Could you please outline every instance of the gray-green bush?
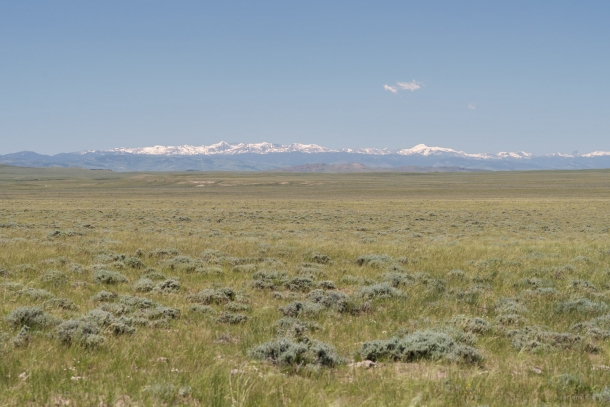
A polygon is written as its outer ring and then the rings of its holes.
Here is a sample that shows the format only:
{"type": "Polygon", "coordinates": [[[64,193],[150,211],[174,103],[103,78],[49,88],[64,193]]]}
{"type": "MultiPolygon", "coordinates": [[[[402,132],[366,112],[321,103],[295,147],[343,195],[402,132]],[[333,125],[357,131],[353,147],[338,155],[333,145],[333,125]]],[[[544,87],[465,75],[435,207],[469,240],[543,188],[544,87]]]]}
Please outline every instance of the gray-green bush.
{"type": "Polygon", "coordinates": [[[430,330],[422,330],[404,335],[398,335],[388,340],[377,340],[364,343],[361,348],[360,355],[362,359],[374,361],[383,360],[413,362],[424,359],[433,360],[446,360],[452,362],[461,362],[469,364],[479,364],[483,362],[484,358],[480,351],[472,347],[459,342],[453,337],[445,332],[430,330]]]}

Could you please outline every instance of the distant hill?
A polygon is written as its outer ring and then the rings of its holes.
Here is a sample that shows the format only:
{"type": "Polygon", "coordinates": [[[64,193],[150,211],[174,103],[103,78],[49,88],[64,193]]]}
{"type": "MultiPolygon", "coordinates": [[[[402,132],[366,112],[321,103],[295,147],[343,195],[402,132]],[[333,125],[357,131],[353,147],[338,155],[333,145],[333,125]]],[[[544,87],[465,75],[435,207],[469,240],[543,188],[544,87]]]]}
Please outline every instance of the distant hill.
{"type": "Polygon", "coordinates": [[[419,172],[423,173],[440,172],[479,172],[488,170],[473,169],[456,167],[422,167],[414,166],[392,167],[372,167],[357,163],[335,164],[308,164],[278,169],[273,171],[282,172],[324,173],[349,173],[372,172],[419,172]]]}
{"type": "Polygon", "coordinates": [[[597,169],[610,168],[610,152],[600,151],[584,154],[567,154],[559,153],[537,156],[524,152],[471,153],[440,147],[431,147],[421,144],[411,148],[395,150],[370,148],[334,150],[313,144],[297,144],[283,145],[267,143],[228,143],[222,142],[208,146],[158,146],[139,148],[120,148],[109,150],[96,150],[57,154],[50,156],[27,151],[0,156],[0,163],[17,166],[40,167],[76,167],[88,169],[109,169],[115,171],[270,171],[276,170],[297,172],[367,172],[390,171],[435,172],[518,170],[572,169],[597,169]]]}

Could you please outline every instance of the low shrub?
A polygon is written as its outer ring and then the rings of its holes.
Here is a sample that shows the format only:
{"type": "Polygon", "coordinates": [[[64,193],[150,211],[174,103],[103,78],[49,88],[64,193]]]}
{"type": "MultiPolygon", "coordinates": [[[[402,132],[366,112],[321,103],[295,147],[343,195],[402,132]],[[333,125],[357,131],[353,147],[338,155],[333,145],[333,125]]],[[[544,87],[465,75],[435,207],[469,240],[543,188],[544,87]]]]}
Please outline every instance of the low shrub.
{"type": "Polygon", "coordinates": [[[572,289],[578,290],[589,291],[597,291],[597,288],[590,282],[586,280],[572,280],[570,285],[572,289]]]}
{"type": "Polygon", "coordinates": [[[196,304],[190,306],[189,309],[190,312],[206,314],[215,314],[216,310],[210,306],[206,305],[200,305],[196,304]]]}
{"type": "Polygon", "coordinates": [[[558,312],[567,313],[571,313],[575,312],[580,313],[601,313],[605,312],[609,309],[606,303],[600,302],[594,302],[584,298],[580,298],[578,299],[559,303],[556,308],[558,312]]]}
{"type": "Polygon", "coordinates": [[[357,313],[361,310],[352,299],[346,294],[342,292],[333,290],[325,290],[317,289],[310,292],[307,297],[308,302],[319,305],[325,309],[330,309],[342,313],[357,313]]]}
{"type": "Polygon", "coordinates": [[[293,300],[299,298],[300,296],[299,294],[292,292],[284,292],[274,291],[272,294],[273,298],[282,300],[289,299],[293,300]]]}
{"type": "Polygon", "coordinates": [[[283,315],[290,317],[297,317],[303,314],[315,314],[321,312],[324,308],[320,306],[314,306],[316,305],[308,302],[295,301],[278,308],[283,315]]]}
{"type": "Polygon", "coordinates": [[[15,271],[18,273],[32,273],[37,271],[35,267],[30,264],[21,264],[15,267],[15,271]]]}
{"type": "Polygon", "coordinates": [[[481,288],[474,286],[463,289],[450,289],[449,292],[450,294],[454,294],[456,299],[461,302],[469,304],[475,304],[478,302],[480,295],[484,292],[481,288]]]}
{"type": "Polygon", "coordinates": [[[380,255],[376,254],[365,255],[361,256],[356,259],[356,264],[360,266],[368,266],[374,268],[382,268],[389,264],[394,262],[393,258],[389,256],[384,254],[380,255]]]}
{"type": "Polygon", "coordinates": [[[419,272],[412,275],[415,280],[417,284],[422,285],[426,287],[427,291],[432,292],[440,293],[444,292],[446,288],[446,284],[444,280],[431,277],[428,273],[419,272]]]}
{"type": "Polygon", "coordinates": [[[55,298],[48,300],[43,303],[43,307],[46,309],[54,309],[73,310],[77,310],[78,308],[74,302],[68,299],[64,298],[55,298]]]}
{"type": "Polygon", "coordinates": [[[195,271],[199,267],[203,265],[201,261],[192,258],[188,256],[177,256],[163,262],[163,267],[168,268],[172,270],[189,273],[195,271]]]}
{"type": "Polygon", "coordinates": [[[340,281],[342,284],[349,285],[361,285],[361,278],[351,275],[346,275],[342,277],[340,281]]]}
{"type": "Polygon", "coordinates": [[[119,297],[119,302],[134,309],[146,309],[153,308],[159,306],[155,302],[147,298],[141,297],[123,295],[119,297]]]}
{"type": "Polygon", "coordinates": [[[356,295],[363,298],[368,300],[378,298],[405,298],[406,294],[399,290],[393,287],[387,283],[381,283],[373,285],[364,287],[360,289],[356,295]]]}
{"type": "Polygon", "coordinates": [[[129,314],[136,310],[132,307],[121,303],[103,303],[97,308],[110,313],[115,316],[119,316],[129,314]]]}
{"type": "Polygon", "coordinates": [[[132,326],[133,323],[131,319],[121,318],[120,319],[116,319],[111,322],[107,327],[107,331],[116,336],[121,335],[131,335],[136,332],[136,328],[132,326]]]}
{"type": "Polygon", "coordinates": [[[262,290],[267,289],[277,289],[284,286],[284,285],[289,279],[287,272],[271,271],[260,271],[253,274],[253,280],[251,284],[253,288],[262,290]]]}
{"type": "Polygon", "coordinates": [[[103,344],[105,338],[101,335],[99,326],[94,322],[81,319],[73,319],[64,322],[57,327],[57,337],[62,344],[67,345],[77,344],[86,348],[95,348],[103,344]]]}
{"type": "Polygon", "coordinates": [[[133,287],[135,291],[142,292],[148,292],[152,291],[155,287],[155,284],[151,279],[142,277],[137,281],[134,283],[133,287]]]}
{"type": "Polygon", "coordinates": [[[10,342],[14,347],[19,348],[27,347],[30,341],[31,341],[30,328],[26,325],[22,326],[19,332],[12,338],[10,342]]]}
{"type": "Polygon", "coordinates": [[[287,289],[291,291],[296,291],[305,292],[309,291],[313,288],[314,282],[311,278],[299,276],[297,276],[285,282],[284,284],[287,289]]]}
{"type": "Polygon", "coordinates": [[[44,283],[55,286],[62,286],[68,283],[68,277],[60,271],[55,270],[51,270],[44,273],[41,277],[41,281],[44,283]]]}
{"type": "Polygon", "coordinates": [[[327,280],[322,280],[324,281],[319,281],[315,283],[315,286],[320,289],[327,290],[335,290],[338,288],[337,287],[333,281],[327,280]]]}
{"type": "Polygon", "coordinates": [[[115,271],[106,270],[98,270],[94,273],[93,277],[93,281],[97,283],[106,284],[117,284],[126,282],[129,280],[123,275],[115,271]]]}
{"type": "Polygon", "coordinates": [[[329,264],[332,262],[330,257],[328,255],[322,254],[316,252],[309,255],[306,259],[311,262],[313,263],[322,264],[329,264]]]}
{"type": "Polygon", "coordinates": [[[315,340],[304,343],[294,342],[287,338],[279,338],[257,346],[249,351],[250,358],[267,361],[278,365],[301,366],[311,365],[325,367],[333,367],[345,361],[338,355],[334,347],[325,343],[315,340]]]}
{"type": "Polygon", "coordinates": [[[534,289],[524,290],[519,293],[519,297],[526,300],[538,297],[552,297],[558,295],[559,293],[555,288],[551,287],[540,287],[534,289]]]}
{"type": "Polygon", "coordinates": [[[180,291],[181,286],[179,281],[175,278],[171,278],[164,281],[157,283],[157,284],[154,288],[154,290],[159,292],[168,293],[180,291]]]}
{"type": "Polygon", "coordinates": [[[39,307],[20,307],[13,310],[5,319],[6,322],[14,327],[20,327],[24,326],[33,327],[40,327],[42,328],[51,326],[56,324],[60,321],[51,315],[46,313],[39,307]]]}
{"type": "Polygon", "coordinates": [[[250,311],[251,307],[247,304],[236,302],[228,302],[224,307],[227,311],[234,312],[239,312],[250,311]]]}
{"type": "Polygon", "coordinates": [[[246,322],[250,317],[247,316],[242,314],[226,312],[222,312],[215,321],[219,323],[231,324],[235,325],[236,324],[240,324],[246,322]]]}
{"type": "Polygon", "coordinates": [[[162,273],[158,272],[153,269],[149,269],[151,270],[147,270],[146,274],[142,275],[141,279],[142,278],[144,278],[149,279],[155,281],[161,280],[165,280],[167,277],[162,273]]]}
{"type": "Polygon", "coordinates": [[[395,288],[412,285],[415,283],[415,278],[407,273],[389,272],[381,275],[381,280],[395,288]]]}
{"type": "Polygon", "coordinates": [[[495,319],[495,322],[500,325],[506,326],[509,325],[517,325],[525,322],[525,319],[521,316],[517,314],[500,314],[502,315],[498,315],[495,319]]]}
{"type": "Polygon", "coordinates": [[[218,266],[199,266],[201,267],[197,267],[195,271],[199,274],[206,275],[219,275],[224,273],[224,269],[218,266]]]}
{"type": "Polygon", "coordinates": [[[44,300],[49,299],[55,297],[53,294],[43,289],[27,288],[23,288],[17,292],[19,295],[29,297],[30,299],[35,301],[40,300],[44,300]]]}
{"type": "Polygon", "coordinates": [[[137,257],[128,257],[122,262],[128,267],[134,269],[141,269],[147,266],[137,257]]]}
{"type": "Polygon", "coordinates": [[[206,289],[199,292],[195,294],[189,295],[186,298],[188,301],[207,305],[214,304],[222,304],[230,302],[235,300],[237,294],[233,289],[225,287],[226,288],[212,289],[206,289]]]}
{"type": "Polygon", "coordinates": [[[576,324],[571,327],[571,330],[575,331],[579,331],[593,338],[598,339],[606,339],[610,338],[610,313],[602,316],[592,319],[588,321],[576,324]]]}
{"type": "Polygon", "coordinates": [[[573,394],[588,393],[590,392],[590,387],[583,382],[582,378],[569,374],[562,374],[551,379],[551,383],[556,390],[561,393],[573,394]]]}
{"type": "Polygon", "coordinates": [[[540,288],[544,288],[553,287],[554,283],[550,281],[543,280],[538,278],[525,278],[527,279],[522,279],[513,285],[518,286],[525,287],[540,288]]]}
{"type": "MultiPolygon", "coordinates": [[[[511,340],[511,344],[513,348],[519,351],[527,351],[532,352],[559,349],[572,349],[583,344],[585,344],[582,337],[569,333],[547,331],[539,326],[527,326],[521,329],[508,331],[505,333],[511,340]]],[[[590,351],[595,351],[596,349],[590,345],[585,348],[590,351]]]]}
{"type": "Polygon", "coordinates": [[[99,255],[95,256],[94,260],[96,263],[100,263],[105,264],[116,262],[121,262],[127,257],[123,254],[108,253],[104,253],[99,255]]]}
{"type": "Polygon", "coordinates": [[[97,302],[112,302],[118,299],[118,294],[114,292],[102,291],[100,291],[92,297],[91,298],[92,301],[97,302]]]}
{"type": "Polygon", "coordinates": [[[465,332],[476,334],[485,334],[491,331],[492,328],[489,322],[482,318],[465,316],[466,315],[457,315],[452,317],[449,324],[465,332]]]}
{"type": "Polygon", "coordinates": [[[527,308],[517,300],[513,298],[509,298],[503,297],[504,298],[499,298],[496,302],[494,306],[496,312],[500,314],[519,314],[527,312],[527,308]]]}
{"type": "Polygon", "coordinates": [[[573,259],[572,258],[572,262],[579,263],[585,263],[589,264],[594,263],[593,259],[590,258],[585,256],[579,255],[581,256],[578,256],[573,259]]]}
{"type": "Polygon", "coordinates": [[[90,311],[82,318],[89,322],[95,323],[96,325],[101,327],[108,326],[116,319],[110,312],[97,308],[90,311]]]}
{"type": "Polygon", "coordinates": [[[241,265],[237,265],[232,268],[233,273],[234,272],[245,273],[253,273],[257,271],[257,266],[253,264],[243,264],[241,265]]]}
{"type": "Polygon", "coordinates": [[[605,386],[600,392],[594,392],[592,395],[593,400],[599,402],[609,403],[610,401],[610,388],[609,386],[605,386]]]}
{"type": "Polygon", "coordinates": [[[299,338],[309,332],[315,332],[313,331],[321,330],[321,326],[318,324],[313,322],[303,321],[302,320],[290,317],[284,317],[277,321],[274,325],[274,327],[278,336],[284,336],[288,337],[299,338]]]}
{"type": "Polygon", "coordinates": [[[484,359],[483,355],[476,349],[472,347],[459,342],[447,333],[433,330],[423,330],[404,335],[398,335],[388,340],[377,340],[364,343],[360,351],[360,355],[362,359],[374,361],[383,360],[410,362],[415,362],[421,360],[445,360],[453,362],[460,362],[470,364],[480,364],[484,359]]]}
{"type": "Polygon", "coordinates": [[[156,249],[148,253],[148,257],[152,257],[161,258],[171,256],[175,256],[179,254],[178,250],[177,250],[173,248],[168,248],[170,249],[156,249]]]}
{"type": "Polygon", "coordinates": [[[211,264],[219,264],[223,263],[227,260],[228,256],[224,253],[221,252],[217,250],[210,249],[206,249],[205,251],[201,253],[200,258],[205,262],[211,264]]]}
{"type": "Polygon", "coordinates": [[[135,317],[142,318],[150,320],[165,319],[165,320],[172,319],[176,319],[180,317],[181,313],[179,309],[157,305],[157,306],[149,308],[145,308],[141,309],[134,314],[135,317]]]}
{"type": "Polygon", "coordinates": [[[0,289],[2,289],[6,291],[11,291],[15,292],[20,290],[23,288],[23,284],[15,282],[9,281],[0,284],[0,289]]]}
{"type": "Polygon", "coordinates": [[[465,278],[465,272],[461,270],[457,269],[453,269],[455,270],[451,270],[448,272],[448,276],[449,278],[461,280],[465,278]]]}
{"type": "Polygon", "coordinates": [[[325,271],[321,268],[319,264],[303,263],[297,270],[298,275],[315,279],[322,277],[326,275],[325,271]]]}
{"type": "Polygon", "coordinates": [[[265,360],[278,365],[305,365],[308,361],[307,355],[308,345],[301,343],[296,343],[287,338],[280,338],[257,346],[249,351],[250,358],[261,360],[265,360]]]}

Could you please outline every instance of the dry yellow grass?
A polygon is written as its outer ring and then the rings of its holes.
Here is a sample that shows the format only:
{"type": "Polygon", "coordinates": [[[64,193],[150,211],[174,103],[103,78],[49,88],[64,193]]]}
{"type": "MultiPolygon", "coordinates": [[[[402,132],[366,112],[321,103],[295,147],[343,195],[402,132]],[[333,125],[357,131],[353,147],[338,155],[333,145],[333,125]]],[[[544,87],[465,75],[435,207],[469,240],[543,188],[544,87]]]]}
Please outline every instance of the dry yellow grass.
{"type": "MultiPolygon", "coordinates": [[[[0,371],[0,405],[477,405],[594,405],[610,379],[607,339],[572,326],[607,314],[603,307],[591,308],[590,304],[610,304],[610,210],[610,171],[455,174],[285,174],[169,173],[123,174],[92,171],[0,168],[0,329],[2,340],[0,371]],[[301,318],[323,327],[308,336],[332,345],[347,362],[332,368],[300,369],[250,359],[248,350],[277,336],[273,323],[283,316],[277,309],[292,301],[252,287],[253,270],[284,271],[291,277],[316,272],[312,281],[333,280],[338,290],[355,298],[361,288],[384,279],[389,266],[414,279],[400,288],[407,298],[369,300],[371,311],[353,314],[328,311],[301,318]],[[57,298],[70,299],[79,309],[50,308],[45,312],[61,320],[77,319],[101,305],[90,298],[102,290],[143,297],[179,311],[181,317],[137,327],[133,335],[114,335],[103,329],[104,345],[94,349],[62,345],[54,327],[32,327],[25,345],[15,346],[19,328],[4,319],[17,307],[44,306],[47,299],[29,296],[23,288],[44,289],[57,298]],[[409,363],[382,359],[372,368],[350,366],[365,341],[391,338],[400,330],[407,332],[444,328],[456,314],[486,319],[492,327],[472,344],[486,359],[481,365],[422,359],[409,363]],[[232,287],[251,308],[240,312],[251,319],[235,326],[215,321],[225,306],[212,304],[215,316],[194,312],[188,295],[216,287],[232,287]],[[568,347],[538,338],[545,349],[517,348],[510,330],[522,332],[526,326],[579,337],[579,342],[568,347]],[[181,283],[178,292],[137,292],[133,284],[150,268],[181,283]],[[511,327],[498,322],[500,298],[513,298],[524,307],[522,321],[511,327]],[[101,268],[122,273],[130,282],[110,286],[94,282],[94,271],[101,268]],[[370,254],[390,256],[389,263],[358,266],[357,257],[370,254]],[[333,263],[308,265],[314,252],[329,256],[333,263]],[[577,300],[589,301],[571,311],[561,311],[562,304],[577,300]],[[149,255],[159,249],[176,249],[179,254],[149,255]],[[194,266],[179,265],[176,255],[188,257],[194,266]],[[210,261],[208,250],[216,250],[225,257],[210,261]],[[132,268],[129,258],[141,259],[143,268],[132,268]],[[66,279],[48,274],[53,269],[66,279]]],[[[275,290],[303,301],[308,294],[280,287],[275,290]]]]}

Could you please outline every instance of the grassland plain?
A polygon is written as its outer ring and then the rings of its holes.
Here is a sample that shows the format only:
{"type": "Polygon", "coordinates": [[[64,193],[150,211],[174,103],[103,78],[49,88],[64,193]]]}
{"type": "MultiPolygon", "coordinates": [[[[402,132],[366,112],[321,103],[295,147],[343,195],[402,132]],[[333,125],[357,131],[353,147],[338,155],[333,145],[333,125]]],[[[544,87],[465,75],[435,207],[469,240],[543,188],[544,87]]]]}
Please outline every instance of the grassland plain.
{"type": "Polygon", "coordinates": [[[596,405],[610,401],[610,171],[449,174],[401,174],[121,173],[60,169],[39,170],[0,166],[0,405],[128,406],[132,405],[253,406],[257,405],[410,406],[596,405]]]}

